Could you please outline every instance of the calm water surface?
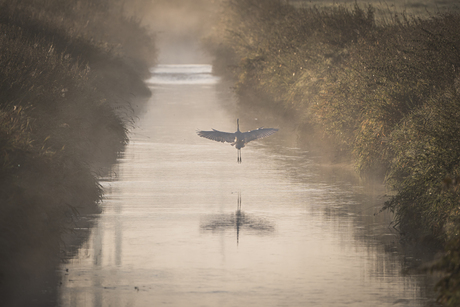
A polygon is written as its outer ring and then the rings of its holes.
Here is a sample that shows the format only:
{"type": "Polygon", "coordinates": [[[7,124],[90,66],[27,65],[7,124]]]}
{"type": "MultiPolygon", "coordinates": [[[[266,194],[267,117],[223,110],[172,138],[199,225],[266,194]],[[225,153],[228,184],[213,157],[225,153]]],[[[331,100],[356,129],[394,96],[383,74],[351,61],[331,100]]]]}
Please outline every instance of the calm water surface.
{"type": "Polygon", "coordinates": [[[308,151],[297,148],[289,128],[273,119],[254,114],[243,114],[235,105],[231,92],[210,74],[211,67],[207,65],[162,65],[153,70],[149,83],[154,94],[131,134],[131,140],[112,177],[102,183],[106,192],[102,214],[97,217],[89,239],[76,256],[61,266],[60,306],[434,306],[433,280],[422,274],[403,274],[408,262],[416,263],[418,259],[401,253],[397,243],[400,238],[389,228],[390,216],[383,214],[373,216],[381,208],[383,191],[359,185],[349,171],[317,164],[308,151]],[[242,132],[262,126],[280,128],[278,133],[266,139],[251,143],[242,150],[243,164],[236,164],[237,151],[231,146],[198,137],[195,131],[215,129],[234,132],[238,116],[242,132]]]}

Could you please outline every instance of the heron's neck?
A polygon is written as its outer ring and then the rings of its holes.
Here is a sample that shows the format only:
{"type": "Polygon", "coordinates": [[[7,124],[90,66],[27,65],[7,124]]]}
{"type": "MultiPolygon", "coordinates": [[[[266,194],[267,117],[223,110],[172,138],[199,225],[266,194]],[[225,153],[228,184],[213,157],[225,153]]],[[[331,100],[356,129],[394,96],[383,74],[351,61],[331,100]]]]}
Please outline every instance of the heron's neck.
{"type": "Polygon", "coordinates": [[[237,119],[237,131],[239,132],[240,131],[239,128],[239,119],[237,119]]]}

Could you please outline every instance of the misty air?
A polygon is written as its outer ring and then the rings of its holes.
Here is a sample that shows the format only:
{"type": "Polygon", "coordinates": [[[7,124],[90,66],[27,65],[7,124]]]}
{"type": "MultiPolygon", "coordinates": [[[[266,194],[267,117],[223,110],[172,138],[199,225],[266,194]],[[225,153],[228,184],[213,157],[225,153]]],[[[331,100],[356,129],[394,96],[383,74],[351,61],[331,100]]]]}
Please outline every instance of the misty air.
{"type": "Polygon", "coordinates": [[[456,1],[237,0],[0,0],[0,180],[0,305],[8,307],[37,306],[90,307],[121,306],[236,306],[363,306],[460,306],[460,138],[460,7],[456,1]]]}

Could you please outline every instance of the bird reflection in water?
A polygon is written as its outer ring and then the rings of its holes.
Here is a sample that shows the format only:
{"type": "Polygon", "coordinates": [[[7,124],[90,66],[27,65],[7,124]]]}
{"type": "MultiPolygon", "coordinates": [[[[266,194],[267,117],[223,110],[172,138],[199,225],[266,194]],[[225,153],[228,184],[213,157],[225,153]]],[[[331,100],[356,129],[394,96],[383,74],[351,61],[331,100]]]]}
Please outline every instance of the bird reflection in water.
{"type": "Polygon", "coordinates": [[[239,243],[240,233],[243,231],[247,232],[251,234],[262,235],[273,233],[275,231],[275,227],[272,222],[264,218],[245,213],[241,210],[242,206],[241,196],[241,192],[238,192],[237,210],[234,212],[225,214],[215,214],[206,216],[202,222],[200,227],[202,231],[221,232],[228,230],[236,230],[237,242],[237,246],[239,243]]]}

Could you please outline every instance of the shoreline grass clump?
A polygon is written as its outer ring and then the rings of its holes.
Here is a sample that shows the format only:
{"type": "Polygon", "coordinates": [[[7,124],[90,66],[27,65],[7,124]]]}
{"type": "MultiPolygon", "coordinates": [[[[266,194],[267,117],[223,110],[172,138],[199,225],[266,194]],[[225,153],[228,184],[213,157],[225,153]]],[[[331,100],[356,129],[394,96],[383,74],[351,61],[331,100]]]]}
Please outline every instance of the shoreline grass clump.
{"type": "Polygon", "coordinates": [[[121,2],[108,0],[92,1],[57,1],[53,0],[33,1],[26,0],[10,1],[0,0],[0,225],[0,295],[7,304],[27,305],[45,292],[39,285],[46,282],[54,273],[54,268],[66,251],[63,236],[84,224],[78,217],[82,214],[99,212],[98,204],[102,196],[97,174],[114,162],[128,141],[127,127],[135,114],[131,103],[149,96],[150,92],[143,82],[156,59],[154,37],[135,20],[124,15],[121,2]]]}
{"type": "Polygon", "coordinates": [[[460,221],[458,217],[460,170],[460,148],[457,140],[459,134],[460,92],[460,13],[454,11],[425,18],[410,17],[404,14],[392,15],[388,18],[377,18],[374,7],[343,6],[296,8],[283,1],[229,0],[223,2],[222,14],[211,35],[204,39],[203,44],[214,57],[215,73],[223,75],[234,82],[236,91],[243,103],[271,109],[297,123],[301,140],[312,146],[321,144],[316,139],[324,140],[355,164],[358,172],[365,178],[376,178],[383,181],[394,193],[383,207],[395,213],[395,223],[406,242],[444,245],[446,252],[443,262],[436,267],[450,273],[439,285],[440,301],[455,307],[460,301],[460,274],[457,257],[459,246],[460,221]]]}

